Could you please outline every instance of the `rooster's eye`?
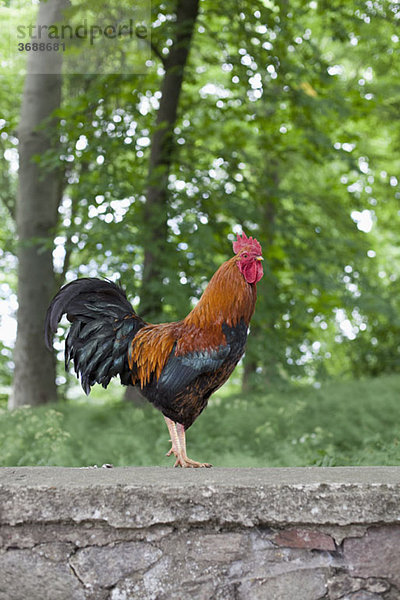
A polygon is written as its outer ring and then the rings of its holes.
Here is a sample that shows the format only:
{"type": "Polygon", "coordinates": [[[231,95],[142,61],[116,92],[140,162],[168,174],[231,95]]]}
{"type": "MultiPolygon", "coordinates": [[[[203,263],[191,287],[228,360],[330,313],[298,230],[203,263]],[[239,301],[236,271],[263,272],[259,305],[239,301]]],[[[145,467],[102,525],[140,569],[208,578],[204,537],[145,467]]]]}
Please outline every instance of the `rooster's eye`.
{"type": "Polygon", "coordinates": [[[245,252],[243,255],[244,258],[247,258],[248,256],[247,252],[246,254],[245,252]]]}

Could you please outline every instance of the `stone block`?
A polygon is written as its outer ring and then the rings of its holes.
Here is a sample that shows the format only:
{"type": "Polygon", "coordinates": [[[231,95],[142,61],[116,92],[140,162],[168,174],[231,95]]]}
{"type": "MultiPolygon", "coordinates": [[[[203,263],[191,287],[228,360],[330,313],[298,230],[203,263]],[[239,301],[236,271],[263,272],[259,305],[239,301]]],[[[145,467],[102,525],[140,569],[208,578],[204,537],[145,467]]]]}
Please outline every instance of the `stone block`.
{"type": "Polygon", "coordinates": [[[28,550],[10,550],[0,556],[0,600],[85,600],[85,595],[82,587],[67,563],[56,563],[28,550]]]}
{"type": "Polygon", "coordinates": [[[238,590],[238,600],[281,600],[285,599],[320,600],[326,595],[326,573],[322,570],[316,570],[298,569],[300,570],[283,573],[274,577],[255,580],[247,580],[240,584],[238,590]]]}
{"type": "Polygon", "coordinates": [[[304,548],[321,550],[326,551],[335,551],[336,548],[334,540],[328,535],[318,531],[306,529],[287,529],[279,532],[274,538],[274,542],[280,546],[296,548],[304,548]]]}
{"type": "Polygon", "coordinates": [[[90,547],[79,550],[76,553],[70,560],[70,564],[80,581],[87,587],[104,587],[108,588],[114,585],[121,579],[128,576],[135,571],[140,571],[147,568],[152,564],[159,559],[162,554],[161,550],[155,548],[149,544],[138,542],[124,542],[114,545],[99,547],[90,547]]]}
{"type": "Polygon", "coordinates": [[[349,538],[344,541],[344,556],[350,572],[352,575],[365,578],[374,577],[386,579],[400,589],[400,553],[398,549],[400,548],[400,525],[394,525],[392,526],[373,527],[368,530],[364,536],[356,538],[349,538]]]}
{"type": "Polygon", "coordinates": [[[381,594],[389,591],[390,585],[388,582],[382,579],[353,577],[347,573],[340,573],[342,574],[337,574],[328,581],[329,596],[330,600],[341,600],[344,598],[351,597],[351,594],[363,590],[369,593],[377,594],[381,594]]]}

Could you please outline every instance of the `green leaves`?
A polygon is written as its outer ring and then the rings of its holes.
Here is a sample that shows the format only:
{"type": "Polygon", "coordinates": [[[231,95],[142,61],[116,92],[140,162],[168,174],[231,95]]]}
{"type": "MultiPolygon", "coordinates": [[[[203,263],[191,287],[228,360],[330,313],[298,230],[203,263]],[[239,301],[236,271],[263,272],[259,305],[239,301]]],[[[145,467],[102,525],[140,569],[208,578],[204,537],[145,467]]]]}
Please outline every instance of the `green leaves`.
{"type": "MultiPolygon", "coordinates": [[[[360,0],[356,2],[247,1],[218,3],[203,0],[200,7],[172,138],[172,162],[166,186],[166,213],[152,215],[168,233],[157,253],[162,275],[151,282],[151,293],[162,299],[163,312],[158,319],[180,319],[186,314],[220,263],[232,254],[228,236],[242,227],[262,242],[265,258],[265,276],[259,285],[258,303],[247,352],[248,370],[262,386],[271,374],[282,379],[320,377],[345,370],[357,374],[398,368],[397,331],[399,263],[398,246],[399,172],[399,44],[395,4],[380,6],[360,0]],[[345,311],[349,321],[359,328],[354,340],[345,337],[337,320],[337,308],[345,311]],[[351,214],[367,212],[373,227],[368,231],[359,229],[351,214]],[[322,344],[319,352],[308,352],[315,342],[322,344]]],[[[88,274],[120,278],[138,304],[149,221],[145,199],[149,181],[150,142],[155,132],[165,66],[176,33],[175,2],[152,2],[152,54],[143,75],[80,75],[64,77],[64,102],[59,112],[61,152],[52,148],[39,160],[49,165],[63,164],[67,186],[56,234],[59,259],[57,270],[68,279],[88,274]]],[[[0,151],[15,149],[16,100],[22,83],[10,78],[0,97],[4,125],[0,132],[0,151]]],[[[1,168],[0,198],[11,213],[16,189],[16,176],[7,157],[1,168]]],[[[14,238],[6,224],[0,231],[5,246],[14,238]]],[[[163,174],[156,168],[152,174],[159,182],[163,174]]]]}

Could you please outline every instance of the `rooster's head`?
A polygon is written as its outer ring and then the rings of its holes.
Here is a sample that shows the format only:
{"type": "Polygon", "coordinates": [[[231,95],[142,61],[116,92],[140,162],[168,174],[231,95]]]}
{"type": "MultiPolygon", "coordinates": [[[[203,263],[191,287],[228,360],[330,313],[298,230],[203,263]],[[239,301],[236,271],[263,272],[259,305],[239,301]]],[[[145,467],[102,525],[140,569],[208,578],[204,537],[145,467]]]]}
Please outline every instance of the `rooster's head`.
{"type": "Polygon", "coordinates": [[[249,284],[255,284],[263,277],[263,269],[261,261],[263,260],[262,253],[262,249],[260,243],[255,238],[249,237],[243,232],[242,236],[237,235],[237,240],[233,244],[233,250],[236,255],[236,263],[241,273],[249,284]]]}

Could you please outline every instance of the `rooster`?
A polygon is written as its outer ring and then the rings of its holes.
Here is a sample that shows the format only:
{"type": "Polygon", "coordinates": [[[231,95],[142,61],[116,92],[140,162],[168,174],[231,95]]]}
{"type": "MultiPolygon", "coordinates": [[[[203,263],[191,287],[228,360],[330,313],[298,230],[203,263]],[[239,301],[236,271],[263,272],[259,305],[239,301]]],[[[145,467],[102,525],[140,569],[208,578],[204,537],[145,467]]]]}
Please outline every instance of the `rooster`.
{"type": "Polygon", "coordinates": [[[53,335],[64,312],[71,324],[65,343],[65,366],[73,359],[76,373],[86,394],[90,393],[91,386],[98,382],[106,388],[112,377],[119,376],[122,384],[139,386],[142,394],[162,412],[170,433],[172,446],[167,455],[175,454],[175,466],[198,468],[212,465],[191,460],[186,453],[185,432],[205,408],[212,393],[227,381],[244,352],[250,320],[254,312],[256,300],[256,285],[263,275],[261,246],[257,240],[242,234],[233,244],[234,256],[220,266],[213,276],[196,306],[182,321],[157,324],[147,323],[135,312],[121,287],[110,281],[93,278],[78,279],[62,287],[52,301],[47,312],[45,326],[46,345],[51,349],[53,335]]]}

